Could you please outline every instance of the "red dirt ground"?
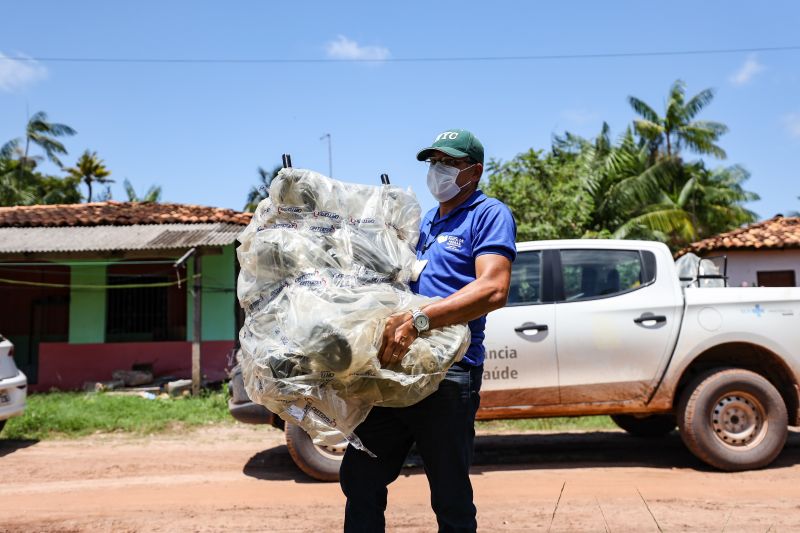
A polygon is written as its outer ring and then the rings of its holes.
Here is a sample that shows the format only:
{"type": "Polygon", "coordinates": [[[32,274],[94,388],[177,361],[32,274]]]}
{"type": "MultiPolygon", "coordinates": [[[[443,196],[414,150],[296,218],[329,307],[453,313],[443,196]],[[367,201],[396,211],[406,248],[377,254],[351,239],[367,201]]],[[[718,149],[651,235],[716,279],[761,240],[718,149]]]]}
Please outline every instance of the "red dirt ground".
{"type": "MultiPolygon", "coordinates": [[[[0,531],[234,531],[340,531],[344,501],[337,484],[312,482],[291,463],[280,431],[261,427],[215,426],[180,434],[133,437],[122,435],[97,435],[76,440],[38,442],[0,440],[0,531]]],[[[498,434],[478,436],[473,476],[480,531],[547,531],[562,532],[589,531],[640,532],[711,531],[800,531],[800,433],[792,431],[786,448],[773,466],[765,470],[731,474],[708,470],[684,449],[677,434],[658,441],[642,441],[618,432],[498,434]],[[555,509],[562,485],[565,489],[555,509]]],[[[420,467],[407,468],[391,487],[387,523],[389,531],[436,531],[435,519],[429,507],[426,477],[420,467]]]]}

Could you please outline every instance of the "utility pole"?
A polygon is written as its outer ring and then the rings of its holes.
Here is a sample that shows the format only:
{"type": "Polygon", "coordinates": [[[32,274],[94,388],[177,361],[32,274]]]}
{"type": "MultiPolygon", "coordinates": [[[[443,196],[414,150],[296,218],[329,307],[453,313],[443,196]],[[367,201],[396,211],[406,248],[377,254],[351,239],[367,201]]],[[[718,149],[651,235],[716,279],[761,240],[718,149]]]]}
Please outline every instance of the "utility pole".
{"type": "Polygon", "coordinates": [[[199,250],[193,256],[193,268],[194,272],[193,287],[193,331],[192,354],[192,363],[191,367],[192,375],[192,396],[199,396],[202,381],[202,366],[201,359],[202,325],[201,318],[202,292],[201,275],[202,261],[199,250]]]}
{"type": "Polygon", "coordinates": [[[202,381],[201,350],[201,344],[202,340],[201,329],[202,325],[201,318],[202,293],[201,272],[202,265],[201,256],[201,252],[194,246],[173,264],[180,283],[180,276],[178,269],[185,268],[188,261],[191,257],[193,268],[193,278],[189,286],[190,281],[187,275],[187,288],[190,288],[193,299],[193,330],[191,350],[191,369],[192,393],[195,397],[199,394],[202,381]]]}
{"type": "Polygon", "coordinates": [[[320,141],[327,138],[328,142],[329,169],[329,177],[333,178],[332,165],[332,138],[330,133],[327,133],[321,137],[320,136],[320,141]]]}

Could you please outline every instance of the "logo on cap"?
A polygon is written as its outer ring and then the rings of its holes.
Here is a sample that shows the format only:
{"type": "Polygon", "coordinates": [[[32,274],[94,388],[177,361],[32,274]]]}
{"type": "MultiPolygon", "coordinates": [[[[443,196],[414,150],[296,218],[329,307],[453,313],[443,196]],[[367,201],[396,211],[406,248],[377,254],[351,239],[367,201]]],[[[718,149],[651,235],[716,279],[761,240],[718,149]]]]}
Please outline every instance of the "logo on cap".
{"type": "Polygon", "coordinates": [[[459,133],[459,132],[446,131],[446,132],[441,133],[435,138],[434,143],[444,139],[454,140],[458,137],[459,133]]]}

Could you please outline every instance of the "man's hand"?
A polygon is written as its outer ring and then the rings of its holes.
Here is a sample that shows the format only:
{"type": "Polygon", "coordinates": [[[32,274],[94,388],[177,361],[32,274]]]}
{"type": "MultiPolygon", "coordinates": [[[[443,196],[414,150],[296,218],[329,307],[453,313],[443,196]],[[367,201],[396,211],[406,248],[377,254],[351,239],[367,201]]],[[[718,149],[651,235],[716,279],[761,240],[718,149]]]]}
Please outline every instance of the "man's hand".
{"type": "Polygon", "coordinates": [[[378,353],[378,357],[382,367],[399,362],[407,352],[412,342],[418,337],[418,333],[416,329],[413,325],[411,313],[406,312],[401,314],[391,316],[387,318],[382,338],[382,343],[378,353]]]}

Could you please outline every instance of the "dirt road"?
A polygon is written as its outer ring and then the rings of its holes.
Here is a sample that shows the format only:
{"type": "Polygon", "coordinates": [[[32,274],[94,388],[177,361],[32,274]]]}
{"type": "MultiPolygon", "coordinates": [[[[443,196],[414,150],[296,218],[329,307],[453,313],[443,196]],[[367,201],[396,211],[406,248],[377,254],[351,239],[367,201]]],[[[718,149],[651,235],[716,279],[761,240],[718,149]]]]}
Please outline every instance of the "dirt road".
{"type": "MultiPolygon", "coordinates": [[[[140,438],[102,435],[70,441],[28,442],[0,440],[0,531],[340,531],[343,501],[338,485],[313,482],[300,473],[290,461],[280,431],[247,427],[213,427],[188,433],[140,438]]],[[[473,479],[481,531],[547,531],[552,519],[552,531],[643,532],[672,531],[800,531],[800,433],[792,431],[787,448],[773,467],[763,471],[729,474],[714,472],[702,466],[683,448],[677,435],[652,443],[615,432],[567,434],[482,435],[478,438],[473,479]]],[[[387,522],[393,531],[435,531],[435,520],[429,508],[426,478],[420,468],[407,468],[391,488],[387,522]]]]}

